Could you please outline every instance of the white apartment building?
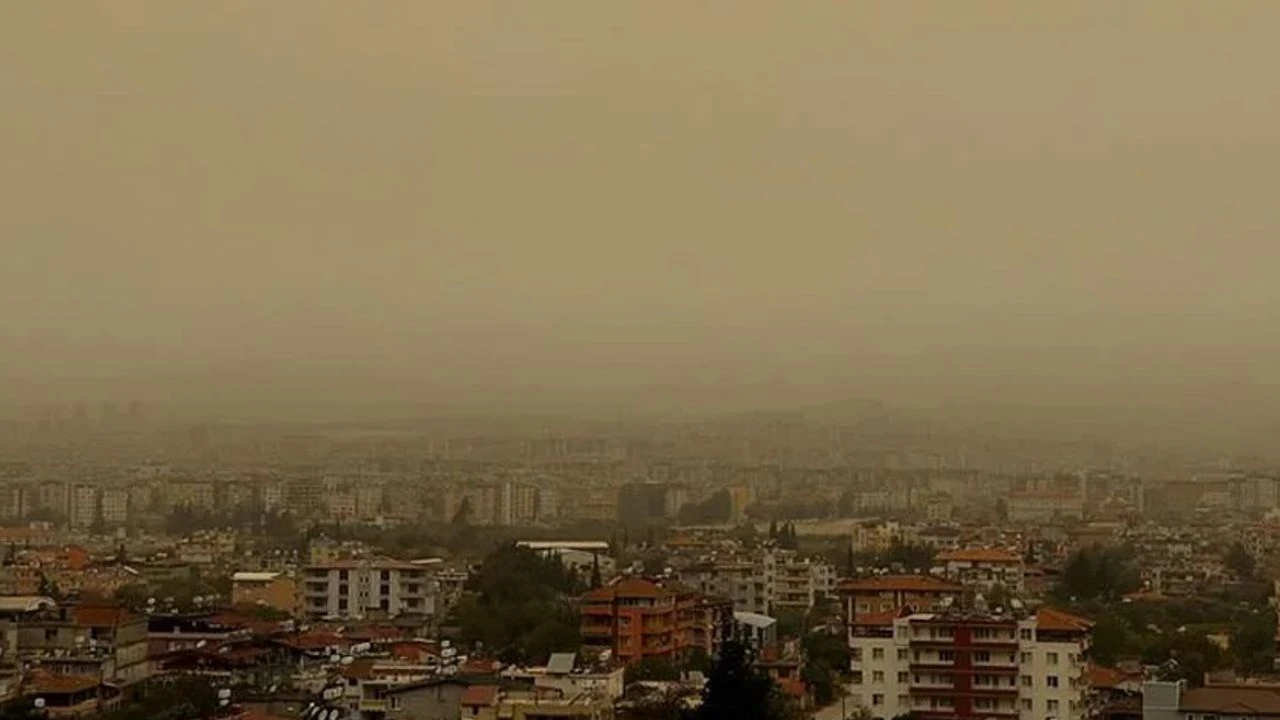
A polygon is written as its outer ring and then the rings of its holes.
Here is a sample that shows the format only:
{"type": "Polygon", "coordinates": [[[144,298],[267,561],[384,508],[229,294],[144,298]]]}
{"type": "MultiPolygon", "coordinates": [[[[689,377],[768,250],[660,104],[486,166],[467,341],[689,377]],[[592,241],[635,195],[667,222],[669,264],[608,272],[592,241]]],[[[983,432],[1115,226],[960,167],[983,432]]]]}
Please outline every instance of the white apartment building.
{"type": "Polygon", "coordinates": [[[414,564],[389,560],[337,560],[310,566],[305,571],[303,592],[305,613],[313,617],[363,618],[373,614],[390,616],[409,615],[429,615],[435,612],[434,586],[425,568],[414,564]]]}
{"type": "Polygon", "coordinates": [[[84,529],[92,526],[98,518],[99,504],[99,489],[96,485],[79,484],[72,486],[69,518],[69,525],[74,528],[84,529]]]}
{"type": "Polygon", "coordinates": [[[129,519],[130,488],[104,488],[101,493],[101,510],[104,523],[111,526],[125,525],[129,519]]]}
{"type": "Polygon", "coordinates": [[[215,491],[213,483],[204,481],[175,481],[161,488],[166,495],[168,507],[184,506],[196,509],[214,510],[215,506],[215,491]]]}
{"type": "Polygon", "coordinates": [[[732,599],[735,611],[769,615],[783,608],[809,610],[821,596],[834,594],[837,575],[835,569],[826,563],[798,557],[793,551],[771,550],[752,556],[700,563],[681,572],[681,581],[705,594],[732,599]]]}
{"type": "Polygon", "coordinates": [[[381,483],[375,482],[366,483],[362,482],[356,486],[356,505],[355,512],[356,516],[363,520],[374,520],[383,515],[384,487],[381,483]]]}
{"type": "Polygon", "coordinates": [[[951,612],[920,614],[885,613],[862,615],[854,620],[850,638],[853,676],[853,700],[869,709],[875,720],[883,720],[910,713],[923,720],[1044,720],[1083,720],[1087,713],[1087,675],[1083,656],[1088,647],[1092,623],[1052,609],[1042,609],[1033,616],[1019,619],[1008,616],[951,612]]]}

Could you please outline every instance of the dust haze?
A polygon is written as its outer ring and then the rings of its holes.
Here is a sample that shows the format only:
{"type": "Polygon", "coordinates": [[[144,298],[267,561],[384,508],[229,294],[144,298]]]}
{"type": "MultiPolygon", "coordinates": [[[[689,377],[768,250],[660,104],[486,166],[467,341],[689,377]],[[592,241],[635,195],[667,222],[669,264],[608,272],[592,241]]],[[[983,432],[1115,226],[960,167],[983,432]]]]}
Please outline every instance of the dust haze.
{"type": "Polygon", "coordinates": [[[800,404],[867,396],[906,406],[1085,407],[1102,427],[1124,410],[1147,409],[1186,428],[1275,427],[1280,333],[1278,181],[1280,5],[1272,2],[589,2],[85,2],[6,3],[0,10],[0,396],[16,404],[116,397],[160,402],[261,404],[443,402],[487,408],[592,405],[691,411],[800,404]]]}

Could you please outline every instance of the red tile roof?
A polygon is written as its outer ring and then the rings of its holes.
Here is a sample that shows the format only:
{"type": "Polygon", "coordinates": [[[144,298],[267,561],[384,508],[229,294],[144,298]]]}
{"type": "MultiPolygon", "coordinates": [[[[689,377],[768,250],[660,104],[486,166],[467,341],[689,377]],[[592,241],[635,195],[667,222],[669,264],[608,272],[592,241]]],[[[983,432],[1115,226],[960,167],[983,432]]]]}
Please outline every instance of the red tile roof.
{"type": "Polygon", "coordinates": [[[839,592],[862,592],[885,591],[914,592],[953,592],[958,593],[963,589],[961,585],[930,575],[885,575],[844,581],[838,587],[839,592]]]}
{"type": "Polygon", "coordinates": [[[498,686],[490,685],[474,685],[465,689],[460,696],[459,704],[463,706],[496,706],[499,690],[498,686]]]}
{"type": "Polygon", "coordinates": [[[1208,686],[1186,690],[1182,696],[1179,709],[1182,713],[1192,712],[1202,714],[1233,715],[1280,715],[1280,688],[1264,686],[1235,686],[1208,686]]]}
{"type": "Polygon", "coordinates": [[[48,694],[71,694],[95,688],[99,685],[99,681],[96,677],[67,675],[41,674],[33,680],[31,686],[35,693],[48,694]]]}
{"type": "Polygon", "coordinates": [[[941,552],[936,559],[941,562],[949,562],[953,561],[964,562],[1016,563],[1021,561],[1021,557],[1008,551],[995,548],[967,548],[957,550],[941,552]]]}
{"type": "Polygon", "coordinates": [[[856,626],[873,627],[883,627],[892,626],[899,615],[899,611],[889,611],[885,612],[859,614],[852,623],[856,626]]]}
{"type": "Polygon", "coordinates": [[[1095,689],[1115,689],[1127,682],[1141,682],[1141,675],[1133,675],[1114,668],[1093,665],[1089,665],[1087,669],[1087,677],[1090,686],[1095,689]]]}
{"type": "Polygon", "coordinates": [[[135,617],[125,608],[116,606],[104,605],[83,604],[74,607],[74,621],[76,625],[86,627],[111,627],[127,622],[135,617]]]}
{"type": "Polygon", "coordinates": [[[1076,632],[1086,632],[1092,628],[1094,623],[1084,618],[1052,608],[1039,608],[1036,613],[1036,628],[1042,630],[1076,632]]]}

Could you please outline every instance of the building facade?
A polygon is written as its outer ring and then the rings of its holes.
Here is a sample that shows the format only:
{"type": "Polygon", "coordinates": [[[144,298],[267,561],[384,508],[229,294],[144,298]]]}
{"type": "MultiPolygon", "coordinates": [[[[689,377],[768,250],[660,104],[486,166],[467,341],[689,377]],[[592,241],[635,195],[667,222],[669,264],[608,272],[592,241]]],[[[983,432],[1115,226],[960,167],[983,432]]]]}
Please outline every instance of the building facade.
{"type": "Polygon", "coordinates": [[[434,613],[434,595],[427,570],[414,564],[387,560],[338,560],[307,567],[304,577],[304,612],[311,617],[359,618],[372,616],[429,615],[434,613]]]}
{"type": "Polygon", "coordinates": [[[1044,608],[1035,615],[1021,619],[1008,616],[951,612],[866,614],[855,620],[850,630],[854,700],[869,709],[873,718],[886,719],[908,714],[924,720],[953,720],[957,719],[1038,720],[1051,717],[1063,720],[1083,720],[1087,715],[1088,686],[1084,654],[1088,648],[1091,624],[1081,618],[1044,608]]]}

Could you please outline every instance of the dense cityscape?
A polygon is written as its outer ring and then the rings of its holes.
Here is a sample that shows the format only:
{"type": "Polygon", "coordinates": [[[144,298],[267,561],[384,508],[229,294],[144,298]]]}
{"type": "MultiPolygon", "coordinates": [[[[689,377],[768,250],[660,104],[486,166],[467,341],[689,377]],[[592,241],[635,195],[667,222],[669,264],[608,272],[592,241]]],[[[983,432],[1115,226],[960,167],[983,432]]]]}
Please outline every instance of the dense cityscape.
{"type": "Polygon", "coordinates": [[[1273,699],[1277,637],[1274,574],[1280,559],[1280,477],[1209,455],[1171,471],[1167,454],[1093,440],[1061,443],[954,431],[868,401],[791,412],[719,415],[690,420],[577,421],[527,416],[478,434],[478,420],[405,420],[378,425],[178,423],[142,402],[37,408],[8,421],[0,479],[5,704],[52,717],[336,717],[378,720],[433,718],[664,718],[702,707],[727,643],[742,642],[744,662],[768,682],[769,705],[786,717],[842,718],[1028,717],[1137,719],[1157,701],[1186,716],[1212,714],[1273,699]],[[1155,476],[1136,470],[1154,463],[1166,468],[1155,476]]]}
{"type": "Polygon", "coordinates": [[[1280,0],[536,0],[0,0],[0,720],[1280,720],[1280,91],[1280,0]]]}

